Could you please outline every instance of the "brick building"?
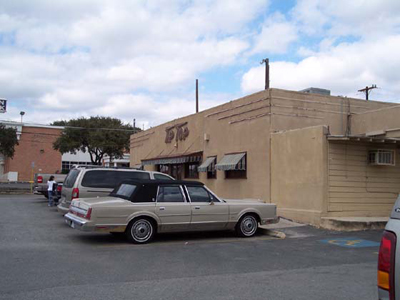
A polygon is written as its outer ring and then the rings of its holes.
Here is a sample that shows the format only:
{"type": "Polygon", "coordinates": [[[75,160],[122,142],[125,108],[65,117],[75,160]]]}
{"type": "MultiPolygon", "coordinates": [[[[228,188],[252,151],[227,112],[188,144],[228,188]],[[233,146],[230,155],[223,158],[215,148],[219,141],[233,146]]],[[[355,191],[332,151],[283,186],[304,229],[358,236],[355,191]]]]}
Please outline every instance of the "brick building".
{"type": "Polygon", "coordinates": [[[15,147],[15,153],[13,159],[9,158],[3,158],[2,174],[4,179],[23,181],[28,181],[33,179],[33,174],[38,172],[49,173],[61,172],[61,166],[62,156],[60,152],[53,149],[53,143],[61,133],[62,127],[35,125],[27,125],[19,123],[9,122],[1,122],[8,127],[13,127],[17,129],[17,134],[19,145],[15,147]]]}
{"type": "Polygon", "coordinates": [[[17,129],[17,136],[20,144],[15,149],[15,153],[13,159],[0,157],[0,179],[3,181],[29,181],[33,179],[33,174],[38,173],[46,173],[67,172],[72,164],[86,164],[90,163],[90,159],[89,154],[80,152],[75,154],[66,153],[62,155],[59,151],[53,149],[53,143],[60,135],[63,127],[59,126],[51,126],[2,121],[1,123],[8,127],[12,127],[17,129]]]}

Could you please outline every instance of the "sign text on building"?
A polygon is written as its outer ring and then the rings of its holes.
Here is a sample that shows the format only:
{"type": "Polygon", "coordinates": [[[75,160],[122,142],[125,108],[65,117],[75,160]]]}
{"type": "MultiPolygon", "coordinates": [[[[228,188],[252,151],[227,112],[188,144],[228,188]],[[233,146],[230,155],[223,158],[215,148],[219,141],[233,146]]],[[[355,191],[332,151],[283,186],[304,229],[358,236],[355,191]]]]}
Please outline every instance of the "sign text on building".
{"type": "Polygon", "coordinates": [[[171,126],[166,128],[166,134],[165,143],[171,143],[174,138],[175,138],[176,141],[181,141],[185,140],[188,136],[189,134],[189,130],[187,126],[187,122],[178,124],[171,126]],[[176,133],[175,131],[176,129],[176,133]]]}

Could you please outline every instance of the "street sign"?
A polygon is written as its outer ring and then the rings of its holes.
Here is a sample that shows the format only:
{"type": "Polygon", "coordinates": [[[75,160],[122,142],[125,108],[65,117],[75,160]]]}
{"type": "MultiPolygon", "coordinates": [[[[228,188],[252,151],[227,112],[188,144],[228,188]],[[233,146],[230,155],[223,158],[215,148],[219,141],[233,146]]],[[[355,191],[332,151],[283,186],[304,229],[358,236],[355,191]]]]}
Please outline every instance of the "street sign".
{"type": "Polygon", "coordinates": [[[0,113],[4,113],[6,112],[7,104],[7,100],[5,99],[0,99],[0,113]]]}
{"type": "Polygon", "coordinates": [[[33,160],[31,163],[31,167],[34,168],[35,166],[35,162],[33,160]]]}

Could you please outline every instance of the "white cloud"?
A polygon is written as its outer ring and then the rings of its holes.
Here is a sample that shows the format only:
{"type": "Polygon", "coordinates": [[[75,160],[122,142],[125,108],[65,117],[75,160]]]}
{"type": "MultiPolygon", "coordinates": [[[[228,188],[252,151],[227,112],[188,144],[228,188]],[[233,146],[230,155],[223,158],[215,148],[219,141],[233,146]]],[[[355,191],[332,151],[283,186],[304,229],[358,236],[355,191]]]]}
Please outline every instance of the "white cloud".
{"type": "Polygon", "coordinates": [[[371,39],[381,37],[382,33],[389,34],[397,32],[400,21],[400,2],[397,0],[354,0],[350,1],[346,0],[299,0],[292,12],[292,16],[300,30],[307,34],[323,34],[333,36],[342,36],[353,35],[359,37],[371,39]]]}
{"type": "MultiPolygon", "coordinates": [[[[217,67],[233,65],[250,45],[246,37],[249,23],[266,11],[269,0],[239,1],[219,0],[199,0],[193,1],[177,0],[153,2],[121,1],[72,0],[67,3],[47,0],[29,1],[21,0],[2,3],[0,10],[0,96],[8,98],[11,106],[30,106],[25,118],[41,117],[40,121],[46,120],[36,111],[45,110],[55,116],[110,112],[108,104],[122,95],[136,95],[144,93],[152,99],[155,93],[164,92],[163,101],[168,101],[174,95],[182,95],[185,85],[195,79],[199,74],[217,67]]],[[[177,100],[176,104],[169,103],[178,113],[182,103],[177,100]]],[[[18,114],[7,113],[10,118],[18,119],[18,114]]],[[[134,109],[148,106],[140,102],[134,109]]],[[[159,102],[149,102],[159,106],[159,102]]],[[[156,115],[155,122],[161,119],[156,115]]],[[[119,113],[123,116],[123,108],[119,113]]]]}
{"type": "MultiPolygon", "coordinates": [[[[139,1],[73,0],[66,2],[48,0],[3,1],[0,7],[0,97],[9,98],[9,111],[4,117],[19,120],[19,110],[27,111],[24,120],[45,123],[55,120],[100,114],[115,116],[131,123],[132,115],[141,123],[149,127],[194,111],[192,87],[194,79],[208,75],[215,70],[225,72],[232,66],[232,79],[237,74],[243,74],[251,61],[263,53],[277,54],[281,61],[271,60],[271,86],[297,90],[310,86],[318,86],[332,89],[334,93],[350,95],[367,84],[375,83],[383,89],[373,92],[387,99],[396,99],[400,85],[400,80],[396,70],[400,67],[398,55],[399,50],[400,2],[396,0],[351,0],[299,0],[291,12],[284,15],[280,13],[268,14],[269,0],[185,0],[139,1]],[[291,62],[300,56],[302,61],[291,62]],[[292,45],[300,46],[294,52],[292,45]]],[[[247,93],[262,89],[264,85],[264,68],[260,66],[245,73],[242,79],[242,92],[247,93]]],[[[203,109],[240,96],[214,93],[201,96],[203,109]]],[[[215,77],[206,77],[209,83],[215,77]]]]}
{"type": "MultiPolygon", "coordinates": [[[[270,71],[271,87],[294,90],[298,90],[310,87],[316,87],[331,89],[334,94],[363,97],[355,92],[366,85],[377,84],[382,90],[374,92],[375,97],[386,96],[382,100],[399,101],[400,85],[400,75],[397,71],[400,67],[400,58],[397,54],[400,50],[400,35],[390,37],[386,37],[379,40],[349,44],[344,43],[325,51],[319,52],[296,63],[280,61],[271,63],[270,71]]],[[[243,75],[242,82],[242,90],[246,93],[254,92],[262,89],[264,84],[264,67],[253,68],[243,75]]]]}
{"type": "Polygon", "coordinates": [[[286,52],[289,45],[293,42],[297,40],[297,30],[294,24],[286,20],[282,14],[276,14],[266,21],[262,27],[260,34],[255,37],[255,43],[254,47],[251,52],[254,53],[276,53],[281,54],[286,52]]]}

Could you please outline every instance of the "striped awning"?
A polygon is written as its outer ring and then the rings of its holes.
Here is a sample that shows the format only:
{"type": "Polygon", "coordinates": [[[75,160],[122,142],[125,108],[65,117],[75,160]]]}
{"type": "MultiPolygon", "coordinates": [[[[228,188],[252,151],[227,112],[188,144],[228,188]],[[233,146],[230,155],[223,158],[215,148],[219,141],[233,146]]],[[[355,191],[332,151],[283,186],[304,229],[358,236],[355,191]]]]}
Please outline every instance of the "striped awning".
{"type": "Polygon", "coordinates": [[[177,164],[181,164],[191,162],[200,162],[202,159],[202,154],[197,154],[199,155],[191,155],[176,157],[172,157],[158,158],[147,160],[142,160],[142,165],[156,165],[161,164],[159,165],[177,164]]]}
{"type": "Polygon", "coordinates": [[[220,162],[216,164],[216,169],[219,170],[225,170],[223,171],[232,170],[243,170],[247,169],[245,163],[241,163],[239,166],[239,164],[246,154],[247,153],[240,153],[236,154],[229,154],[224,156],[220,161],[220,162]]]}
{"type": "Polygon", "coordinates": [[[207,172],[209,167],[214,163],[215,163],[216,157],[208,157],[203,164],[198,167],[198,172],[207,172]]]}

